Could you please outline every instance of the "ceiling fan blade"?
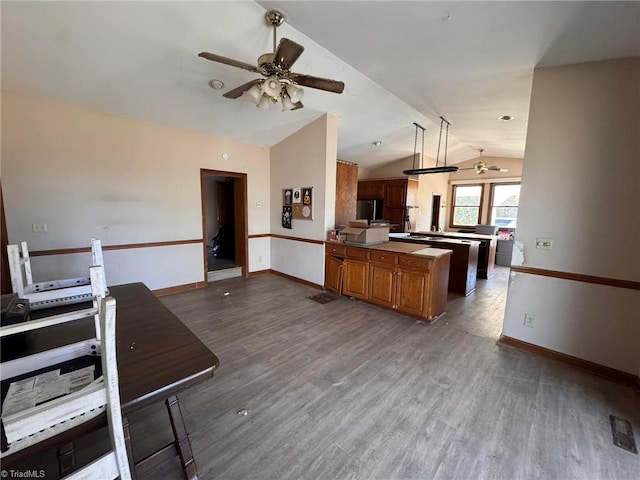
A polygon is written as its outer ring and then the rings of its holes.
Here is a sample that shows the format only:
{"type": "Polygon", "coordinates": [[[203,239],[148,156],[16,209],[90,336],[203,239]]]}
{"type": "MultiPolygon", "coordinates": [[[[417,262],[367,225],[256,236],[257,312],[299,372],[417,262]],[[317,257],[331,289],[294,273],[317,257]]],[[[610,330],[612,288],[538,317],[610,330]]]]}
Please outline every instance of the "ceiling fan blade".
{"type": "Polygon", "coordinates": [[[496,166],[487,166],[486,169],[488,170],[502,172],[508,172],[508,169],[503,168],[496,166]]]}
{"type": "Polygon", "coordinates": [[[248,90],[255,85],[260,83],[263,80],[255,79],[240,86],[223,94],[223,97],[228,98],[235,99],[241,97],[244,92],[248,90]]]}
{"type": "Polygon", "coordinates": [[[243,62],[229,58],[207,52],[201,52],[198,56],[206,59],[212,61],[232,66],[253,72],[260,73],[256,66],[243,62]]]}
{"type": "Polygon", "coordinates": [[[292,81],[299,85],[331,92],[336,93],[342,93],[344,90],[344,83],[341,81],[332,80],[308,75],[292,73],[290,77],[292,81]]]}
{"type": "Polygon", "coordinates": [[[293,104],[296,106],[290,110],[293,110],[291,111],[300,109],[304,107],[304,106],[300,101],[293,104]]]}
{"type": "Polygon", "coordinates": [[[282,38],[274,55],[273,64],[278,68],[288,71],[304,51],[304,47],[293,41],[286,38],[282,38]]]}

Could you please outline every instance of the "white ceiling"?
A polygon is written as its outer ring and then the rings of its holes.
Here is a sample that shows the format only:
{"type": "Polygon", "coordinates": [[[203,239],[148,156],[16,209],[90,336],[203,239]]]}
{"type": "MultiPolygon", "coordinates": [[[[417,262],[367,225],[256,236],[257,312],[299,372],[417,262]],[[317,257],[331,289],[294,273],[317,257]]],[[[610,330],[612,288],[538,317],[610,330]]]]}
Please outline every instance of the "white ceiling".
{"type": "Polygon", "coordinates": [[[399,2],[300,1],[226,2],[1,2],[1,88],[73,103],[110,113],[139,118],[268,148],[328,111],[339,118],[338,157],[369,167],[413,154],[415,121],[426,127],[425,153],[435,158],[440,115],[451,121],[448,161],[459,162],[477,156],[476,148],[485,148],[485,156],[523,157],[533,68],[547,66],[640,55],[640,2],[399,2]],[[263,111],[240,99],[223,99],[222,93],[255,78],[256,74],[196,57],[201,50],[251,63],[272,48],[272,33],[264,19],[265,11],[273,7],[285,13],[287,20],[277,33],[306,47],[292,71],[345,81],[346,87],[342,96],[305,87],[304,109],[291,112],[263,111]],[[215,77],[227,84],[222,91],[213,91],[206,83],[215,77]],[[498,121],[497,117],[507,114],[516,117],[509,123],[498,121]],[[376,139],[384,143],[378,148],[371,146],[376,139]]]}

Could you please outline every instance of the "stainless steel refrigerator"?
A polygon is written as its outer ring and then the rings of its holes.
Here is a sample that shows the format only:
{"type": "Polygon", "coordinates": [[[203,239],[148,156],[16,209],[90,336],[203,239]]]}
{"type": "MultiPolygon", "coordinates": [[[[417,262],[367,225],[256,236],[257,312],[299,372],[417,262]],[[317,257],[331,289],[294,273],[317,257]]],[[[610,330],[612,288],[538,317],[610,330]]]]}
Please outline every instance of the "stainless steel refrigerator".
{"type": "Polygon", "coordinates": [[[383,218],[383,200],[357,200],[356,219],[379,220],[383,218]]]}

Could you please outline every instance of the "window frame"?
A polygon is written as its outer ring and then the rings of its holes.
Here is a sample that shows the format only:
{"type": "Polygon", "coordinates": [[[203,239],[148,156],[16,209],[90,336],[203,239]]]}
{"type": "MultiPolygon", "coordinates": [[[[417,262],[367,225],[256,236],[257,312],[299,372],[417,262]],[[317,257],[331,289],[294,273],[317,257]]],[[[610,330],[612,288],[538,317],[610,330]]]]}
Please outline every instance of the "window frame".
{"type": "MultiPolygon", "coordinates": [[[[500,182],[490,183],[490,192],[488,205],[487,218],[488,223],[491,224],[494,205],[493,205],[495,194],[495,186],[518,185],[521,187],[521,182],[515,181],[517,182],[500,182]]],[[[514,231],[517,227],[501,227],[498,229],[503,230],[514,231]]],[[[519,214],[519,201],[518,204],[518,212],[519,214]]]]}
{"type": "Polygon", "coordinates": [[[480,196],[480,200],[478,206],[478,215],[476,224],[480,224],[482,216],[483,208],[483,203],[485,188],[486,183],[472,183],[468,184],[466,183],[464,184],[452,184],[451,195],[450,207],[449,216],[449,228],[457,228],[461,229],[468,228],[472,227],[472,225],[460,225],[454,224],[454,214],[456,206],[455,203],[456,195],[456,191],[458,187],[481,187],[480,196]]]}

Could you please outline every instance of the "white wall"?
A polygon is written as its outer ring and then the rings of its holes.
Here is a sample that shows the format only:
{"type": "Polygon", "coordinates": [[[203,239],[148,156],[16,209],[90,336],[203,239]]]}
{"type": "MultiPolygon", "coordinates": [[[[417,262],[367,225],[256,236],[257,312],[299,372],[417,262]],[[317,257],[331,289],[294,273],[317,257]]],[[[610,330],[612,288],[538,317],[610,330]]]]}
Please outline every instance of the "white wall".
{"type": "MultiPolygon", "coordinates": [[[[327,237],[328,230],[332,228],[335,222],[335,195],[337,144],[337,119],[330,115],[324,115],[278,144],[271,149],[271,233],[285,236],[324,241],[327,237]],[[303,220],[292,220],[292,229],[284,229],[281,224],[282,200],[282,189],[293,187],[313,187],[313,221],[303,220]]],[[[316,284],[324,285],[324,246],[316,244],[292,240],[271,238],[271,268],[316,284]]]]}
{"type": "MultiPolygon", "coordinates": [[[[270,175],[268,150],[134,119],[105,114],[74,106],[2,91],[2,184],[10,244],[26,240],[31,250],[43,250],[88,247],[92,236],[100,238],[105,245],[203,239],[200,188],[200,168],[247,173],[249,234],[270,233],[270,175]],[[48,233],[32,233],[32,223],[47,223],[48,233]],[[222,159],[223,152],[230,154],[227,161],[222,159]]],[[[202,244],[111,251],[105,257],[109,284],[144,281],[152,290],[204,280],[204,265],[202,244]]],[[[60,278],[60,272],[74,264],[73,255],[33,258],[35,279],[60,278]]],[[[269,264],[270,247],[267,242],[249,241],[249,259],[261,257],[269,264]]],[[[86,262],[77,260],[78,276],[86,276],[86,262]]],[[[249,267],[261,268],[254,261],[249,267]]]]}
{"type": "MultiPolygon", "coordinates": [[[[640,58],[635,58],[535,69],[522,180],[522,187],[516,241],[524,245],[524,266],[624,280],[640,281],[640,113],[640,58]],[[553,238],[553,250],[535,250],[536,237],[553,238]]],[[[640,374],[640,295],[638,291],[519,273],[513,276],[509,287],[503,333],[507,336],[634,374],[640,374]],[[523,327],[524,312],[536,315],[535,328],[523,327]]]]}

